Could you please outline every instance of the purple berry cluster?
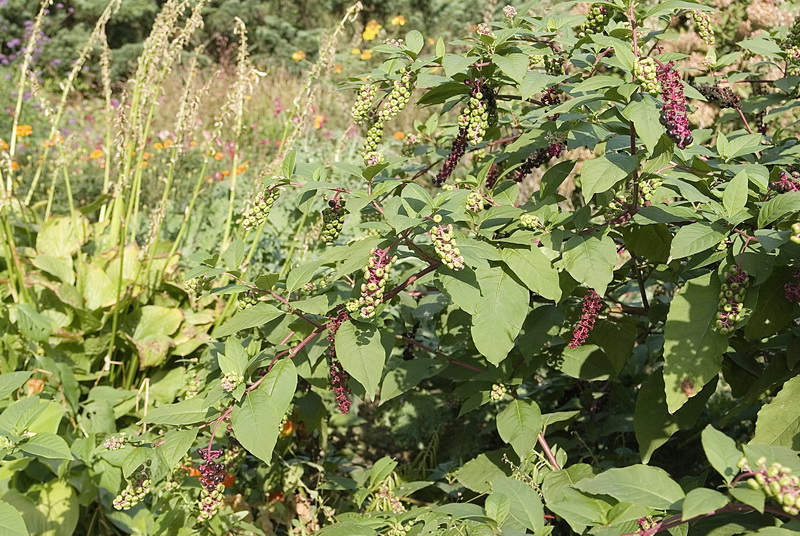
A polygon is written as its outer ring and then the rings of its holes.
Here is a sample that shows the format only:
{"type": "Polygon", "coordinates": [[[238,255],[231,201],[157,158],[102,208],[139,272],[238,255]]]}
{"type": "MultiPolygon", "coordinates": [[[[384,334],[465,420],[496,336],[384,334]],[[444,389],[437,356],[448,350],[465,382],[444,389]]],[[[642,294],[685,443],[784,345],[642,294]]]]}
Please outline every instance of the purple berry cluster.
{"type": "Polygon", "coordinates": [[[140,502],[150,490],[151,482],[149,476],[149,469],[144,465],[140,465],[133,473],[126,488],[113,500],[113,507],[118,510],[128,510],[140,502]]]}
{"type": "Polygon", "coordinates": [[[659,65],[657,71],[657,78],[661,85],[662,98],[664,102],[660,115],[661,122],[665,127],[668,135],[679,148],[683,149],[689,146],[693,140],[688,122],[686,100],[679,74],[674,68],[674,62],[670,61],[669,63],[659,65]]]}
{"type": "Polygon", "coordinates": [[[225,464],[215,461],[221,458],[223,454],[222,448],[217,450],[204,448],[197,451],[203,462],[198,468],[200,472],[199,480],[202,487],[197,506],[199,511],[198,518],[199,521],[206,521],[213,517],[221,506],[225,487],[223,483],[225,478],[225,464]]]}
{"type": "Polygon", "coordinates": [[[595,324],[599,314],[603,306],[602,300],[594,289],[590,289],[583,300],[582,309],[582,314],[577,326],[574,328],[571,341],[567,347],[574,349],[583,345],[586,341],[595,324]]]}
{"type": "Polygon", "coordinates": [[[430,229],[430,234],[436,253],[444,265],[453,270],[457,271],[464,268],[464,260],[455,242],[453,227],[451,224],[444,226],[440,223],[442,219],[440,215],[435,215],[433,219],[436,225],[430,229]]]}
{"type": "Polygon", "coordinates": [[[499,178],[502,171],[502,167],[496,163],[492,163],[485,179],[485,185],[487,189],[491,190],[497,182],[499,178]]]}
{"type": "Polygon", "coordinates": [[[392,266],[397,260],[397,256],[390,256],[390,248],[383,249],[375,248],[371,252],[371,256],[365,269],[364,278],[364,282],[361,286],[361,294],[357,301],[350,302],[349,309],[357,311],[361,317],[368,319],[374,317],[377,308],[383,300],[385,289],[392,266]]]}
{"type": "MultiPolygon", "coordinates": [[[[544,106],[554,106],[560,104],[562,100],[563,91],[556,84],[547,88],[542,92],[541,101],[544,106]]],[[[560,114],[557,113],[547,116],[547,119],[551,121],[556,121],[560,116],[560,114]]]]}
{"type": "Polygon", "coordinates": [[[460,160],[466,152],[467,144],[467,129],[462,127],[459,130],[452,144],[450,153],[433,181],[435,186],[441,187],[454,170],[460,160]]]}
{"type": "Polygon", "coordinates": [[[743,311],[743,302],[747,287],[749,286],[749,277],[747,273],[736,266],[731,266],[728,270],[725,283],[722,285],[719,297],[719,308],[717,314],[716,327],[719,332],[727,335],[734,331],[734,325],[741,320],[743,311]]]}
{"type": "Polygon", "coordinates": [[[339,412],[343,414],[348,414],[351,407],[351,391],[348,385],[349,375],[343,368],[336,355],[335,344],[335,336],[338,330],[341,326],[348,318],[348,313],[344,310],[340,310],[336,317],[330,320],[327,325],[328,331],[327,339],[329,343],[328,351],[331,359],[330,370],[330,381],[339,412]]]}
{"type": "Polygon", "coordinates": [[[741,97],[735,93],[729,88],[724,88],[715,83],[714,85],[706,84],[700,84],[694,87],[709,101],[716,104],[721,108],[733,108],[738,109],[741,105],[741,97]]]}
{"type": "MultiPolygon", "coordinates": [[[[800,270],[797,270],[793,277],[794,281],[784,284],[784,291],[787,301],[793,303],[800,303],[800,270]]],[[[800,243],[800,224],[794,224],[798,227],[795,235],[798,239],[796,243],[800,243]]]]}
{"type": "Polygon", "coordinates": [[[751,467],[747,458],[740,459],[737,466],[748,476],[747,485],[755,490],[761,490],[774,502],[781,506],[784,512],[790,515],[800,515],[800,479],[792,473],[792,469],[777,462],[767,466],[767,461],[764,456],[755,461],[755,466],[751,467]]]}
{"type": "Polygon", "coordinates": [[[533,169],[538,168],[548,163],[551,159],[559,157],[563,152],[565,148],[564,142],[559,140],[552,143],[546,147],[542,148],[531,154],[523,164],[514,171],[513,180],[520,183],[533,169]]]}
{"type": "Polygon", "coordinates": [[[396,514],[400,514],[406,511],[406,509],[394,493],[387,485],[381,485],[375,494],[370,508],[379,511],[390,511],[396,514]]]}
{"type": "Polygon", "coordinates": [[[785,193],[795,191],[800,191],[800,172],[795,169],[789,170],[781,170],[779,173],[779,181],[770,182],[769,186],[771,189],[776,191],[779,193],[785,193]]]}
{"type": "Polygon", "coordinates": [[[340,235],[342,230],[346,212],[344,207],[345,201],[337,195],[328,200],[328,205],[323,211],[323,228],[321,232],[321,238],[324,244],[329,246],[333,244],[340,235]]]}

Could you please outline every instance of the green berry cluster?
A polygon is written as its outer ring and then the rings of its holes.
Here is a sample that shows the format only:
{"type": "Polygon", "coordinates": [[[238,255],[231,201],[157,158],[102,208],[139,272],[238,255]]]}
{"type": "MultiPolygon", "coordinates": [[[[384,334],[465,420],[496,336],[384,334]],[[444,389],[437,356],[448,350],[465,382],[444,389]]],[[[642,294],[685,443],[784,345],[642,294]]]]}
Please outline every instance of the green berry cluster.
{"type": "Polygon", "coordinates": [[[468,195],[466,201],[466,208],[474,212],[480,212],[484,207],[485,198],[481,193],[473,190],[468,195]]]}
{"type": "Polygon", "coordinates": [[[781,46],[787,57],[787,74],[791,76],[800,76],[800,17],[796,17],[787,37],[781,44],[781,46]]]}
{"type": "Polygon", "coordinates": [[[222,505],[224,496],[225,487],[223,483],[218,483],[216,487],[209,491],[206,487],[202,488],[198,501],[198,506],[199,512],[198,517],[198,521],[207,521],[213,517],[222,505]]]}
{"type": "Polygon", "coordinates": [[[377,308],[383,300],[385,288],[388,281],[389,275],[392,267],[397,260],[397,256],[390,256],[389,248],[383,249],[374,248],[371,252],[371,256],[365,269],[364,280],[360,288],[361,294],[358,299],[349,301],[346,305],[347,310],[351,313],[359,312],[361,317],[368,319],[374,317],[377,308]]]}
{"type": "Polygon", "coordinates": [[[654,177],[655,178],[644,179],[640,180],[638,184],[639,188],[639,192],[642,199],[649,202],[654,192],[661,186],[663,182],[660,178],[654,177]]]}
{"type": "Polygon", "coordinates": [[[634,74],[643,90],[654,96],[660,95],[661,91],[661,85],[657,77],[657,66],[655,60],[649,57],[637,59],[634,66],[634,74]]]}
{"type": "Polygon", "coordinates": [[[546,56],[543,61],[544,61],[545,70],[547,74],[554,76],[559,76],[565,74],[564,63],[560,56],[546,56]]]}
{"type": "Polygon", "coordinates": [[[234,372],[228,372],[220,379],[220,384],[224,392],[232,392],[237,386],[241,384],[244,380],[243,376],[234,372]]]}
{"type": "Polygon", "coordinates": [[[344,207],[345,203],[344,200],[338,197],[334,197],[328,201],[328,206],[323,211],[323,227],[321,233],[321,237],[324,244],[330,246],[334,243],[341,233],[346,213],[344,207]]]}
{"type": "Polygon", "coordinates": [[[184,282],[184,286],[187,292],[196,298],[205,291],[209,289],[211,284],[211,279],[204,275],[202,275],[188,280],[184,282]]]}
{"type": "Polygon", "coordinates": [[[249,290],[242,293],[238,295],[238,310],[241,311],[258,304],[259,300],[259,293],[254,290],[249,290]]]}
{"type": "Polygon", "coordinates": [[[202,383],[200,379],[197,375],[194,375],[188,380],[186,390],[183,396],[183,400],[188,400],[196,397],[199,393],[202,388],[202,383]]]}
{"type": "Polygon", "coordinates": [[[141,464],[133,474],[127,486],[113,501],[114,508],[118,510],[128,510],[140,502],[150,490],[151,482],[149,476],[149,469],[141,464]]]}
{"type": "MultiPolygon", "coordinates": [[[[265,189],[258,194],[246,212],[242,219],[242,227],[246,230],[250,230],[259,226],[265,222],[274,204],[280,196],[281,192],[278,188],[273,186],[265,189]]],[[[279,177],[273,177],[276,179],[279,177]]]]}
{"type": "Polygon", "coordinates": [[[735,324],[742,319],[743,311],[743,302],[749,282],[749,277],[747,273],[736,266],[732,266],[728,269],[725,282],[722,285],[719,297],[719,305],[716,322],[716,327],[719,332],[726,335],[732,333],[735,328],[735,324]]]}
{"type": "MultiPolygon", "coordinates": [[[[361,213],[361,219],[362,223],[373,222],[378,222],[383,220],[382,214],[376,210],[366,210],[361,213]]],[[[369,228],[366,230],[368,236],[373,237],[377,237],[381,235],[380,229],[374,228],[369,228]]]]}
{"type": "Polygon", "coordinates": [[[464,268],[464,260],[455,242],[453,228],[449,223],[446,227],[441,224],[442,219],[440,215],[436,215],[432,218],[436,224],[430,231],[431,238],[436,252],[443,264],[453,270],[460,270],[464,268]]]}
{"type": "Polygon", "coordinates": [[[0,450],[7,450],[13,448],[15,444],[11,439],[6,436],[0,436],[0,450]]]}
{"type": "Polygon", "coordinates": [[[791,226],[791,230],[792,234],[790,237],[791,241],[796,244],[800,244],[800,222],[796,222],[791,226]]]}
{"type": "Polygon", "coordinates": [[[540,225],[540,221],[538,217],[534,215],[529,213],[525,213],[520,216],[519,222],[521,227],[532,230],[538,228],[540,225]]]}
{"type": "Polygon", "coordinates": [[[755,490],[761,490],[776,503],[781,506],[784,512],[790,515],[800,515],[800,479],[792,473],[792,469],[777,462],[767,466],[767,461],[764,456],[755,461],[755,467],[750,466],[747,458],[740,459],[737,465],[742,470],[752,474],[752,477],[747,480],[748,486],[755,490]]]}
{"type": "Polygon", "coordinates": [[[709,13],[704,11],[690,10],[688,13],[689,17],[694,20],[697,33],[706,45],[713,46],[715,45],[715,36],[710,15],[709,13]]]}
{"type": "Polygon", "coordinates": [[[411,72],[406,70],[399,79],[394,82],[392,90],[386,98],[381,108],[377,113],[379,120],[387,121],[397,116],[406,106],[411,96],[411,92],[414,82],[414,78],[411,72]]]}
{"type": "Polygon", "coordinates": [[[508,390],[506,386],[502,384],[495,383],[492,387],[490,394],[490,399],[495,402],[501,401],[504,397],[507,394],[508,390]]]}
{"type": "Polygon", "coordinates": [[[488,125],[488,113],[486,105],[483,101],[483,95],[479,90],[472,93],[466,106],[458,119],[458,126],[466,130],[467,141],[474,145],[481,143],[488,125]]]}
{"type": "Polygon", "coordinates": [[[378,85],[373,83],[371,84],[366,84],[361,86],[357,94],[356,99],[351,109],[351,112],[354,123],[358,125],[365,125],[371,114],[371,105],[377,93],[378,85]]]}
{"type": "Polygon", "coordinates": [[[379,118],[374,121],[370,126],[367,132],[362,150],[362,157],[367,161],[374,159],[376,155],[380,155],[377,151],[378,145],[383,137],[384,127],[384,121],[379,118]]]}
{"type": "Polygon", "coordinates": [[[412,527],[411,525],[405,525],[401,523],[392,527],[386,532],[386,536],[405,536],[408,534],[412,527]]]}
{"type": "Polygon", "coordinates": [[[605,5],[599,4],[593,4],[590,8],[586,21],[578,28],[577,36],[581,38],[591,34],[598,34],[602,32],[608,19],[605,5]]]}
{"type": "Polygon", "coordinates": [[[529,63],[528,70],[534,70],[535,68],[544,66],[544,56],[540,55],[530,55],[529,58],[529,63]]]}
{"type": "Polygon", "coordinates": [[[406,157],[410,157],[414,156],[414,152],[420,141],[418,136],[414,134],[410,134],[404,138],[401,150],[401,155],[406,157]]]}

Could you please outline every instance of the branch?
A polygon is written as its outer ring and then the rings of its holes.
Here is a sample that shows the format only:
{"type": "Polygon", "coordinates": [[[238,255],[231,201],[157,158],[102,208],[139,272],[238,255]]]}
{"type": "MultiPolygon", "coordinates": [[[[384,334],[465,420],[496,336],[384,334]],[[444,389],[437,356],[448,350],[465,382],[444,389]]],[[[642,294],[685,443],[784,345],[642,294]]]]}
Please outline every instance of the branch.
{"type": "Polygon", "coordinates": [[[554,455],[552,451],[543,434],[544,433],[539,433],[537,438],[539,443],[543,450],[550,464],[554,470],[560,470],[561,467],[556,460],[554,455]]]}

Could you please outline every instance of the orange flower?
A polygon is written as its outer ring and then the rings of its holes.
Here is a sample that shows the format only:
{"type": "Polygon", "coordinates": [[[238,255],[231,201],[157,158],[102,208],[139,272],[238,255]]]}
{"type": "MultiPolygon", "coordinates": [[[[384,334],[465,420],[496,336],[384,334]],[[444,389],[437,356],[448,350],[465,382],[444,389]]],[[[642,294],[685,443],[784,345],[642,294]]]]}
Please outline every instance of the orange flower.
{"type": "Polygon", "coordinates": [[[221,175],[226,177],[230,175],[232,173],[228,170],[223,170],[221,175]]]}
{"type": "Polygon", "coordinates": [[[233,486],[235,483],[236,479],[235,475],[231,474],[226,474],[223,480],[223,484],[225,488],[229,488],[233,486]]]}
{"type": "Polygon", "coordinates": [[[405,137],[405,133],[401,131],[395,131],[393,135],[394,138],[400,140],[404,138],[405,137]]]}
{"type": "Polygon", "coordinates": [[[143,156],[143,159],[146,160],[150,158],[152,156],[151,153],[145,152],[143,156]]]}
{"type": "Polygon", "coordinates": [[[243,165],[239,165],[236,170],[237,174],[242,174],[246,171],[247,167],[248,166],[243,165]]]}
{"type": "Polygon", "coordinates": [[[321,129],[324,125],[326,121],[327,120],[325,115],[316,115],[314,119],[314,128],[317,129],[321,129]]]}
{"type": "Polygon", "coordinates": [[[18,125],[16,128],[16,135],[19,137],[24,137],[29,136],[33,133],[32,128],[30,125],[18,125]]]}
{"type": "Polygon", "coordinates": [[[402,15],[397,15],[391,19],[390,24],[391,24],[395,26],[401,26],[405,25],[407,21],[405,17],[402,15]]]}
{"type": "Polygon", "coordinates": [[[12,171],[18,171],[20,167],[18,162],[14,161],[13,163],[12,161],[12,171]]]}
{"type": "Polygon", "coordinates": [[[375,20],[370,20],[367,24],[362,34],[362,38],[366,41],[371,41],[375,39],[382,28],[382,26],[375,20]]]}
{"type": "Polygon", "coordinates": [[[303,50],[298,50],[291,55],[292,60],[297,61],[301,61],[305,59],[306,58],[306,54],[303,50]]]}
{"type": "Polygon", "coordinates": [[[339,74],[341,73],[343,69],[343,65],[341,64],[335,64],[333,70],[334,68],[334,73],[339,74]]]}
{"type": "Polygon", "coordinates": [[[146,161],[142,161],[141,163],[141,167],[143,168],[148,167],[149,163],[146,161]]]}
{"type": "Polygon", "coordinates": [[[283,424],[280,435],[282,437],[286,437],[292,434],[294,430],[295,426],[294,422],[290,420],[286,420],[283,424]]]}
{"type": "Polygon", "coordinates": [[[362,52],[360,56],[360,59],[366,61],[366,60],[370,60],[372,58],[372,54],[370,50],[366,50],[362,52]]]}
{"type": "Polygon", "coordinates": [[[154,148],[158,150],[162,149],[164,148],[164,144],[160,142],[156,142],[155,144],[154,142],[154,148]]]}
{"type": "Polygon", "coordinates": [[[95,150],[89,155],[91,159],[99,159],[103,154],[104,153],[100,150],[99,149],[95,150]]]}
{"type": "Polygon", "coordinates": [[[32,379],[34,378],[28,380],[26,385],[29,396],[34,395],[40,394],[42,392],[44,385],[44,381],[41,379],[32,379]]]}
{"type": "Polygon", "coordinates": [[[214,154],[214,156],[215,160],[219,161],[223,159],[224,158],[224,154],[222,152],[218,152],[214,154]]]}
{"type": "Polygon", "coordinates": [[[8,150],[9,148],[9,146],[4,140],[0,139],[0,150],[8,150]]]}
{"type": "Polygon", "coordinates": [[[164,139],[163,146],[166,148],[168,148],[172,146],[173,145],[173,141],[170,139],[166,139],[165,141],[164,139]]]}

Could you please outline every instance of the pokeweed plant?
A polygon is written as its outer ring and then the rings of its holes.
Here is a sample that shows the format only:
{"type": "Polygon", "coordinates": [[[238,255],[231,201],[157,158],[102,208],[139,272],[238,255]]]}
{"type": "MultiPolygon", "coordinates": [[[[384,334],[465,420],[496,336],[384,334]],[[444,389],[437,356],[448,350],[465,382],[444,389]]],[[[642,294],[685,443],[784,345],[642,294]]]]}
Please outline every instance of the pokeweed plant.
{"type": "MultiPolygon", "coordinates": [[[[694,2],[616,2],[594,3],[585,15],[532,14],[533,5],[503,8],[503,20],[479,24],[473,34],[448,46],[441,39],[429,53],[419,31],[373,49],[387,58],[379,67],[354,79],[354,121],[364,128],[363,164],[337,162],[316,168],[297,165],[290,155],[253,204],[290,205],[302,222],[323,221],[318,243],[303,255],[291,248],[279,273],[250,273],[244,239],[235,239],[220,254],[196,256],[187,278],[200,294],[219,281],[215,293],[237,295],[241,310],[220,319],[183,400],[153,408],[141,421],[148,431],[119,444],[73,446],[85,464],[97,459],[122,467],[123,480],[103,484],[100,499],[131,513],[126,526],[136,526],[135,501],[160,514],[153,530],[231,531],[239,518],[220,515],[225,475],[240,470],[226,456],[254,465],[262,494],[275,480],[301,482],[295,509],[306,512],[280,531],[332,535],[521,534],[792,534],[800,530],[798,369],[800,296],[798,93],[794,26],[778,26],[719,57],[708,47],[701,69],[684,70],[685,54],[663,51],[676,21],[689,20],[706,46],[714,47],[714,9],[694,2]],[[401,399],[421,391],[432,401],[444,391],[457,408],[450,431],[463,424],[474,439],[489,433],[496,448],[439,464],[430,461],[443,447],[420,448],[420,461],[405,464],[383,457],[366,470],[330,454],[328,425],[401,399]],[[428,115],[397,157],[383,141],[383,132],[404,106],[428,115]],[[289,422],[301,423],[314,448],[300,477],[285,468],[285,433],[289,422]],[[169,494],[178,473],[197,462],[201,485],[169,494]],[[712,128],[694,126],[691,111],[700,106],[715,106],[712,128]]],[[[1,417],[11,455],[37,456],[29,415],[10,406],[1,417]]],[[[267,224],[269,209],[243,214],[241,236],[267,224]]],[[[414,418],[424,420],[449,409],[430,402],[414,418]]],[[[7,379],[10,393],[28,378],[7,379]]]]}

